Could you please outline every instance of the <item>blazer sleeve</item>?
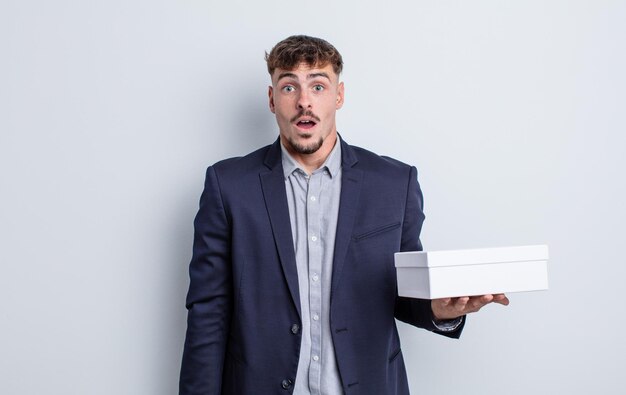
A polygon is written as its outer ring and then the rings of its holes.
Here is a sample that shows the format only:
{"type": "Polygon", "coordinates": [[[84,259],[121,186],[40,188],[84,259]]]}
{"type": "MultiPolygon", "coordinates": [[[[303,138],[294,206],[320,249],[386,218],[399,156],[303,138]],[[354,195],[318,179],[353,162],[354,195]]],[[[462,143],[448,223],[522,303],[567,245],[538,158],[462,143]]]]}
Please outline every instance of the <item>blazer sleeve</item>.
{"type": "MultiPolygon", "coordinates": [[[[401,245],[401,251],[420,251],[423,249],[419,237],[425,217],[423,211],[423,196],[417,178],[417,168],[411,167],[409,176],[404,218],[403,223],[401,245]]],[[[460,337],[465,322],[465,318],[456,330],[452,331],[439,331],[433,322],[434,317],[431,306],[431,300],[426,300],[396,296],[395,317],[399,320],[408,324],[429,330],[447,337],[456,338],[460,337]]]]}
{"type": "Polygon", "coordinates": [[[187,329],[179,383],[180,395],[200,394],[204,395],[221,394],[222,376],[228,332],[232,311],[232,281],[230,241],[230,227],[221,194],[217,175],[213,167],[208,167],[206,175],[205,187],[200,200],[200,207],[194,222],[195,228],[192,259],[189,267],[190,283],[186,304],[188,311],[187,329]]]}

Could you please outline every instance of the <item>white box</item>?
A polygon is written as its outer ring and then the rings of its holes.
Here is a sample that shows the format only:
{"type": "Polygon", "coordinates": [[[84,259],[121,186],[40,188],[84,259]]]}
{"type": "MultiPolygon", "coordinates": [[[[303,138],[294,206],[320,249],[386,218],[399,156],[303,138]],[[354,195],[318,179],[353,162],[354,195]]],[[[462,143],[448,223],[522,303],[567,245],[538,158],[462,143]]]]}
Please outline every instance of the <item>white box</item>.
{"type": "Polygon", "coordinates": [[[395,253],[395,264],[397,272],[398,292],[400,296],[428,299],[502,293],[542,290],[548,289],[547,263],[548,259],[548,245],[533,245],[531,246],[503,247],[465,250],[404,252],[395,253]]]}

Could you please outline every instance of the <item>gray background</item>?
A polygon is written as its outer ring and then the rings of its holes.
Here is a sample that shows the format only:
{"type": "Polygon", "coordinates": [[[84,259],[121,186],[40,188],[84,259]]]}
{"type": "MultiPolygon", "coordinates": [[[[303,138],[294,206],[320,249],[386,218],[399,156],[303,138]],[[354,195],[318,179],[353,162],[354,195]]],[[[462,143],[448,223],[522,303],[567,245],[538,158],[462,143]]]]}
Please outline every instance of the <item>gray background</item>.
{"type": "Polygon", "coordinates": [[[461,341],[452,341],[401,324],[400,331],[414,394],[622,394],[625,358],[623,286],[626,273],[622,249],[624,243],[626,55],[624,49],[626,10],[624,1],[320,1],[315,3],[176,0],[73,1],[1,0],[0,9],[0,394],[176,394],[186,315],[184,308],[194,218],[206,166],[224,157],[241,155],[274,140],[278,131],[267,107],[264,51],[289,34],[303,33],[324,37],[337,46],[345,58],[346,105],[338,115],[338,128],[348,142],[417,165],[425,197],[427,220],[422,237],[427,250],[548,243],[551,251],[549,292],[512,294],[510,307],[490,306],[470,319],[461,341]]]}

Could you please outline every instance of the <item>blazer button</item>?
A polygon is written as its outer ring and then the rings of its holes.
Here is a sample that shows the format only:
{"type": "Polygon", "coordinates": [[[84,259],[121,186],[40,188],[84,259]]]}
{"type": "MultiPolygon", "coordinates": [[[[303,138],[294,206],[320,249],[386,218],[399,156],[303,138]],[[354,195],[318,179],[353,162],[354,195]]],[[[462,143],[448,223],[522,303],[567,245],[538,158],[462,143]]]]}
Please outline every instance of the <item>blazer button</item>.
{"type": "Polygon", "coordinates": [[[296,334],[298,334],[299,330],[299,325],[297,324],[293,324],[291,328],[291,332],[295,335],[296,334]]]}
{"type": "Polygon", "coordinates": [[[290,388],[292,388],[291,387],[293,383],[290,379],[284,379],[281,384],[282,388],[286,390],[290,388]]]}

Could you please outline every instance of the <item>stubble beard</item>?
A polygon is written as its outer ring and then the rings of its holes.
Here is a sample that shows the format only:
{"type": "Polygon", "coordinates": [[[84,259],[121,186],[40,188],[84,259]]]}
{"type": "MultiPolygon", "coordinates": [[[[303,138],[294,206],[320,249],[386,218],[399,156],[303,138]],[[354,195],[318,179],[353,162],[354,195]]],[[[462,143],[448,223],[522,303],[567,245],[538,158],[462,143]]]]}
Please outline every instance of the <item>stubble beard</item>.
{"type": "MultiPolygon", "coordinates": [[[[300,144],[292,138],[288,138],[288,142],[293,151],[299,154],[305,155],[309,155],[315,153],[322,147],[324,139],[321,137],[315,142],[313,142],[307,145],[300,144]]],[[[308,135],[304,135],[303,137],[308,137],[308,135]]]]}

